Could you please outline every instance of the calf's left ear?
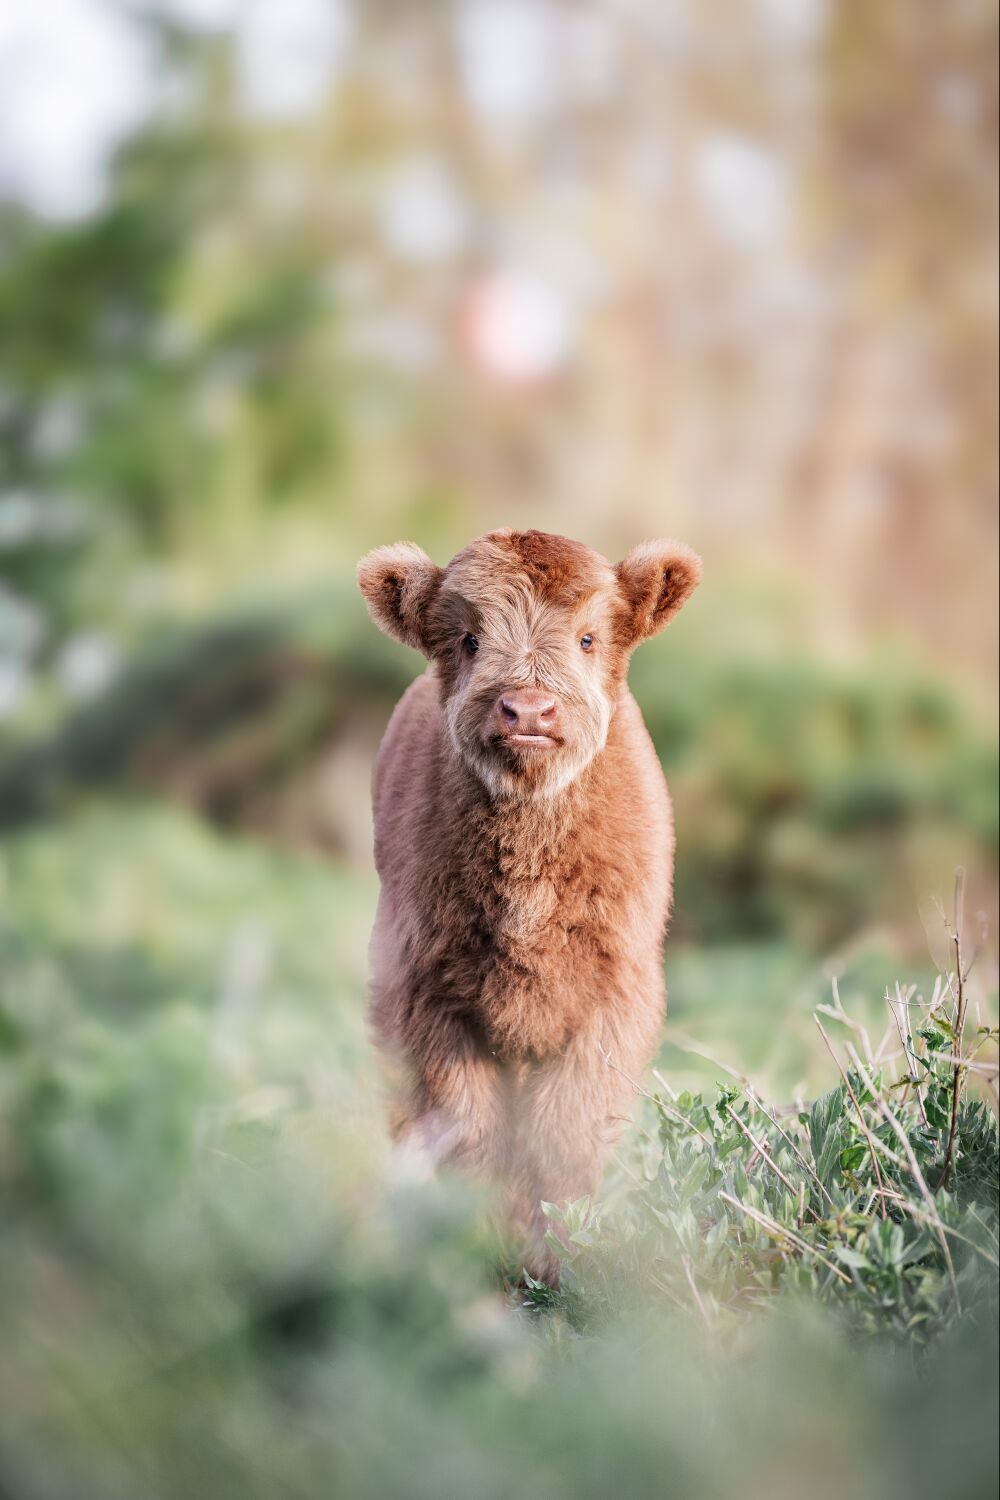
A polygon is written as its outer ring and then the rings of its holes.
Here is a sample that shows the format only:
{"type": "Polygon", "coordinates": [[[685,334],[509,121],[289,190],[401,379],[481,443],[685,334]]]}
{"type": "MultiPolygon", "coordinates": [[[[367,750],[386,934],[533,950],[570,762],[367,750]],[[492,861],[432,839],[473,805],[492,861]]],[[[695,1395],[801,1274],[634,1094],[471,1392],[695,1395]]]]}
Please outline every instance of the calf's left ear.
{"type": "Polygon", "coordinates": [[[616,567],[620,592],[625,605],[626,632],[633,644],[656,634],[674,617],[702,579],[702,563],[700,557],[684,543],[671,540],[654,540],[638,544],[616,567]]]}
{"type": "Polygon", "coordinates": [[[371,550],[358,564],[357,573],[359,585],[373,619],[385,633],[404,644],[428,653],[427,612],[439,589],[443,572],[418,546],[408,541],[371,550]]]}

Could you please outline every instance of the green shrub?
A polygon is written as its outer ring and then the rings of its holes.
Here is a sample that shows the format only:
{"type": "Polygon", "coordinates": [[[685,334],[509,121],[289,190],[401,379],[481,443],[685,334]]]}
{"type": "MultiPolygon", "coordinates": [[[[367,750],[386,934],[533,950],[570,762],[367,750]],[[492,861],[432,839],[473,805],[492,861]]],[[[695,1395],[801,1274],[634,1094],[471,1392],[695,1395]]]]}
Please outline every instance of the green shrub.
{"type": "Polygon", "coordinates": [[[821,951],[881,919],[906,920],[917,891],[936,885],[958,863],[968,864],[985,902],[993,883],[997,832],[997,762],[995,741],[948,688],[907,664],[884,658],[848,672],[789,653],[760,656],[674,641],[669,633],[660,647],[637,656],[632,673],[635,690],[670,780],[679,828],[677,910],[686,933],[705,941],[747,936],[791,938],[803,947],[821,951]]]}

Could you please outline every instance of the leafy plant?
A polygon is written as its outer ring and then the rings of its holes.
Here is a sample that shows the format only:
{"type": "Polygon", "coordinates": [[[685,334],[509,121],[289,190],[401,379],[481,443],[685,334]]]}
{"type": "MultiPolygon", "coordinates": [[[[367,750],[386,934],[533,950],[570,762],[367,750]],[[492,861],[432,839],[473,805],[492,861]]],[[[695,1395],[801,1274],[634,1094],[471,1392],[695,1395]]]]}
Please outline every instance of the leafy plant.
{"type": "MultiPolygon", "coordinates": [[[[789,1289],[839,1309],[854,1328],[926,1344],[959,1316],[996,1317],[998,1252],[997,1124],[985,1101],[966,1096],[970,1071],[995,1091],[997,1066],[981,1055],[995,1040],[995,1028],[981,1027],[966,1051],[965,1032],[968,966],[963,958],[960,877],[952,927],[955,971],[941,977],[927,1003],[898,991],[892,1006],[898,1050],[887,1056],[892,1027],[875,1050],[859,1027],[863,1057],[849,1038],[841,1061],[818,1015],[815,1019],[842,1080],[808,1108],[777,1110],[749,1086],[722,1085],[714,1102],[688,1091],[677,1096],[661,1078],[661,1092],[647,1096],[647,1125],[626,1190],[607,1206],[593,1210],[587,1201],[547,1212],[562,1232],[549,1241],[565,1258],[566,1307],[573,1317],[641,1295],[696,1312],[709,1326],[746,1315],[789,1289]],[[902,1061],[903,1075],[892,1079],[892,1064],[902,1061]]],[[[835,1006],[821,1009],[849,1028],[834,985],[835,1006]]]]}

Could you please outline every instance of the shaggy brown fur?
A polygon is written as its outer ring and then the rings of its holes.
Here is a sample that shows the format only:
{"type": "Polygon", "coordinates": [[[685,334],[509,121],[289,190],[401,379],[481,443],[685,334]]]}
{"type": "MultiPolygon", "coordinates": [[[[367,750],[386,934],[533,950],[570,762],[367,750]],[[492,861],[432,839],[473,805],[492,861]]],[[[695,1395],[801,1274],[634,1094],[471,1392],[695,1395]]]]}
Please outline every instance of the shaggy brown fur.
{"type": "Polygon", "coordinates": [[[380,749],[374,777],[375,853],[382,889],[371,946],[371,1022],[380,1047],[404,1059],[412,1078],[397,1133],[438,1160],[467,1163],[504,1183],[533,1275],[554,1282],[559,1263],[545,1244],[541,1201],[564,1203],[595,1191],[606,1147],[628,1114],[631,1089],[623,1074],[640,1077],[657,1042],[665,1006],[661,951],[672,890],[673,832],[669,798],[657,758],[625,679],[630,652],[675,614],[700,580],[700,561],[687,547],[672,541],[644,542],[615,567],[580,543],[542,533],[499,531],[471,543],[443,571],[411,543],[379,548],[359,564],[359,582],[374,620],[390,635],[425,652],[431,665],[398,703],[380,749]]]}

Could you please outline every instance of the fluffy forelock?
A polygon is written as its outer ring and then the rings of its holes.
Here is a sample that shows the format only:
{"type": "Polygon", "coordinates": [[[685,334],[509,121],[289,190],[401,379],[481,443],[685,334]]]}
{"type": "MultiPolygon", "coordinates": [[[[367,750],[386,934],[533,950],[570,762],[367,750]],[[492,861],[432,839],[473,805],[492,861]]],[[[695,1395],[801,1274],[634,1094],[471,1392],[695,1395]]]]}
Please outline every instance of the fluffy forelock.
{"type": "Polygon", "coordinates": [[[534,530],[524,531],[503,530],[491,532],[471,543],[454,557],[446,569],[444,583],[446,591],[474,603],[487,602],[496,597],[498,603],[508,591],[528,591],[540,601],[572,606],[601,590],[615,585],[614,570],[605,558],[585,545],[567,538],[534,530]]]}

